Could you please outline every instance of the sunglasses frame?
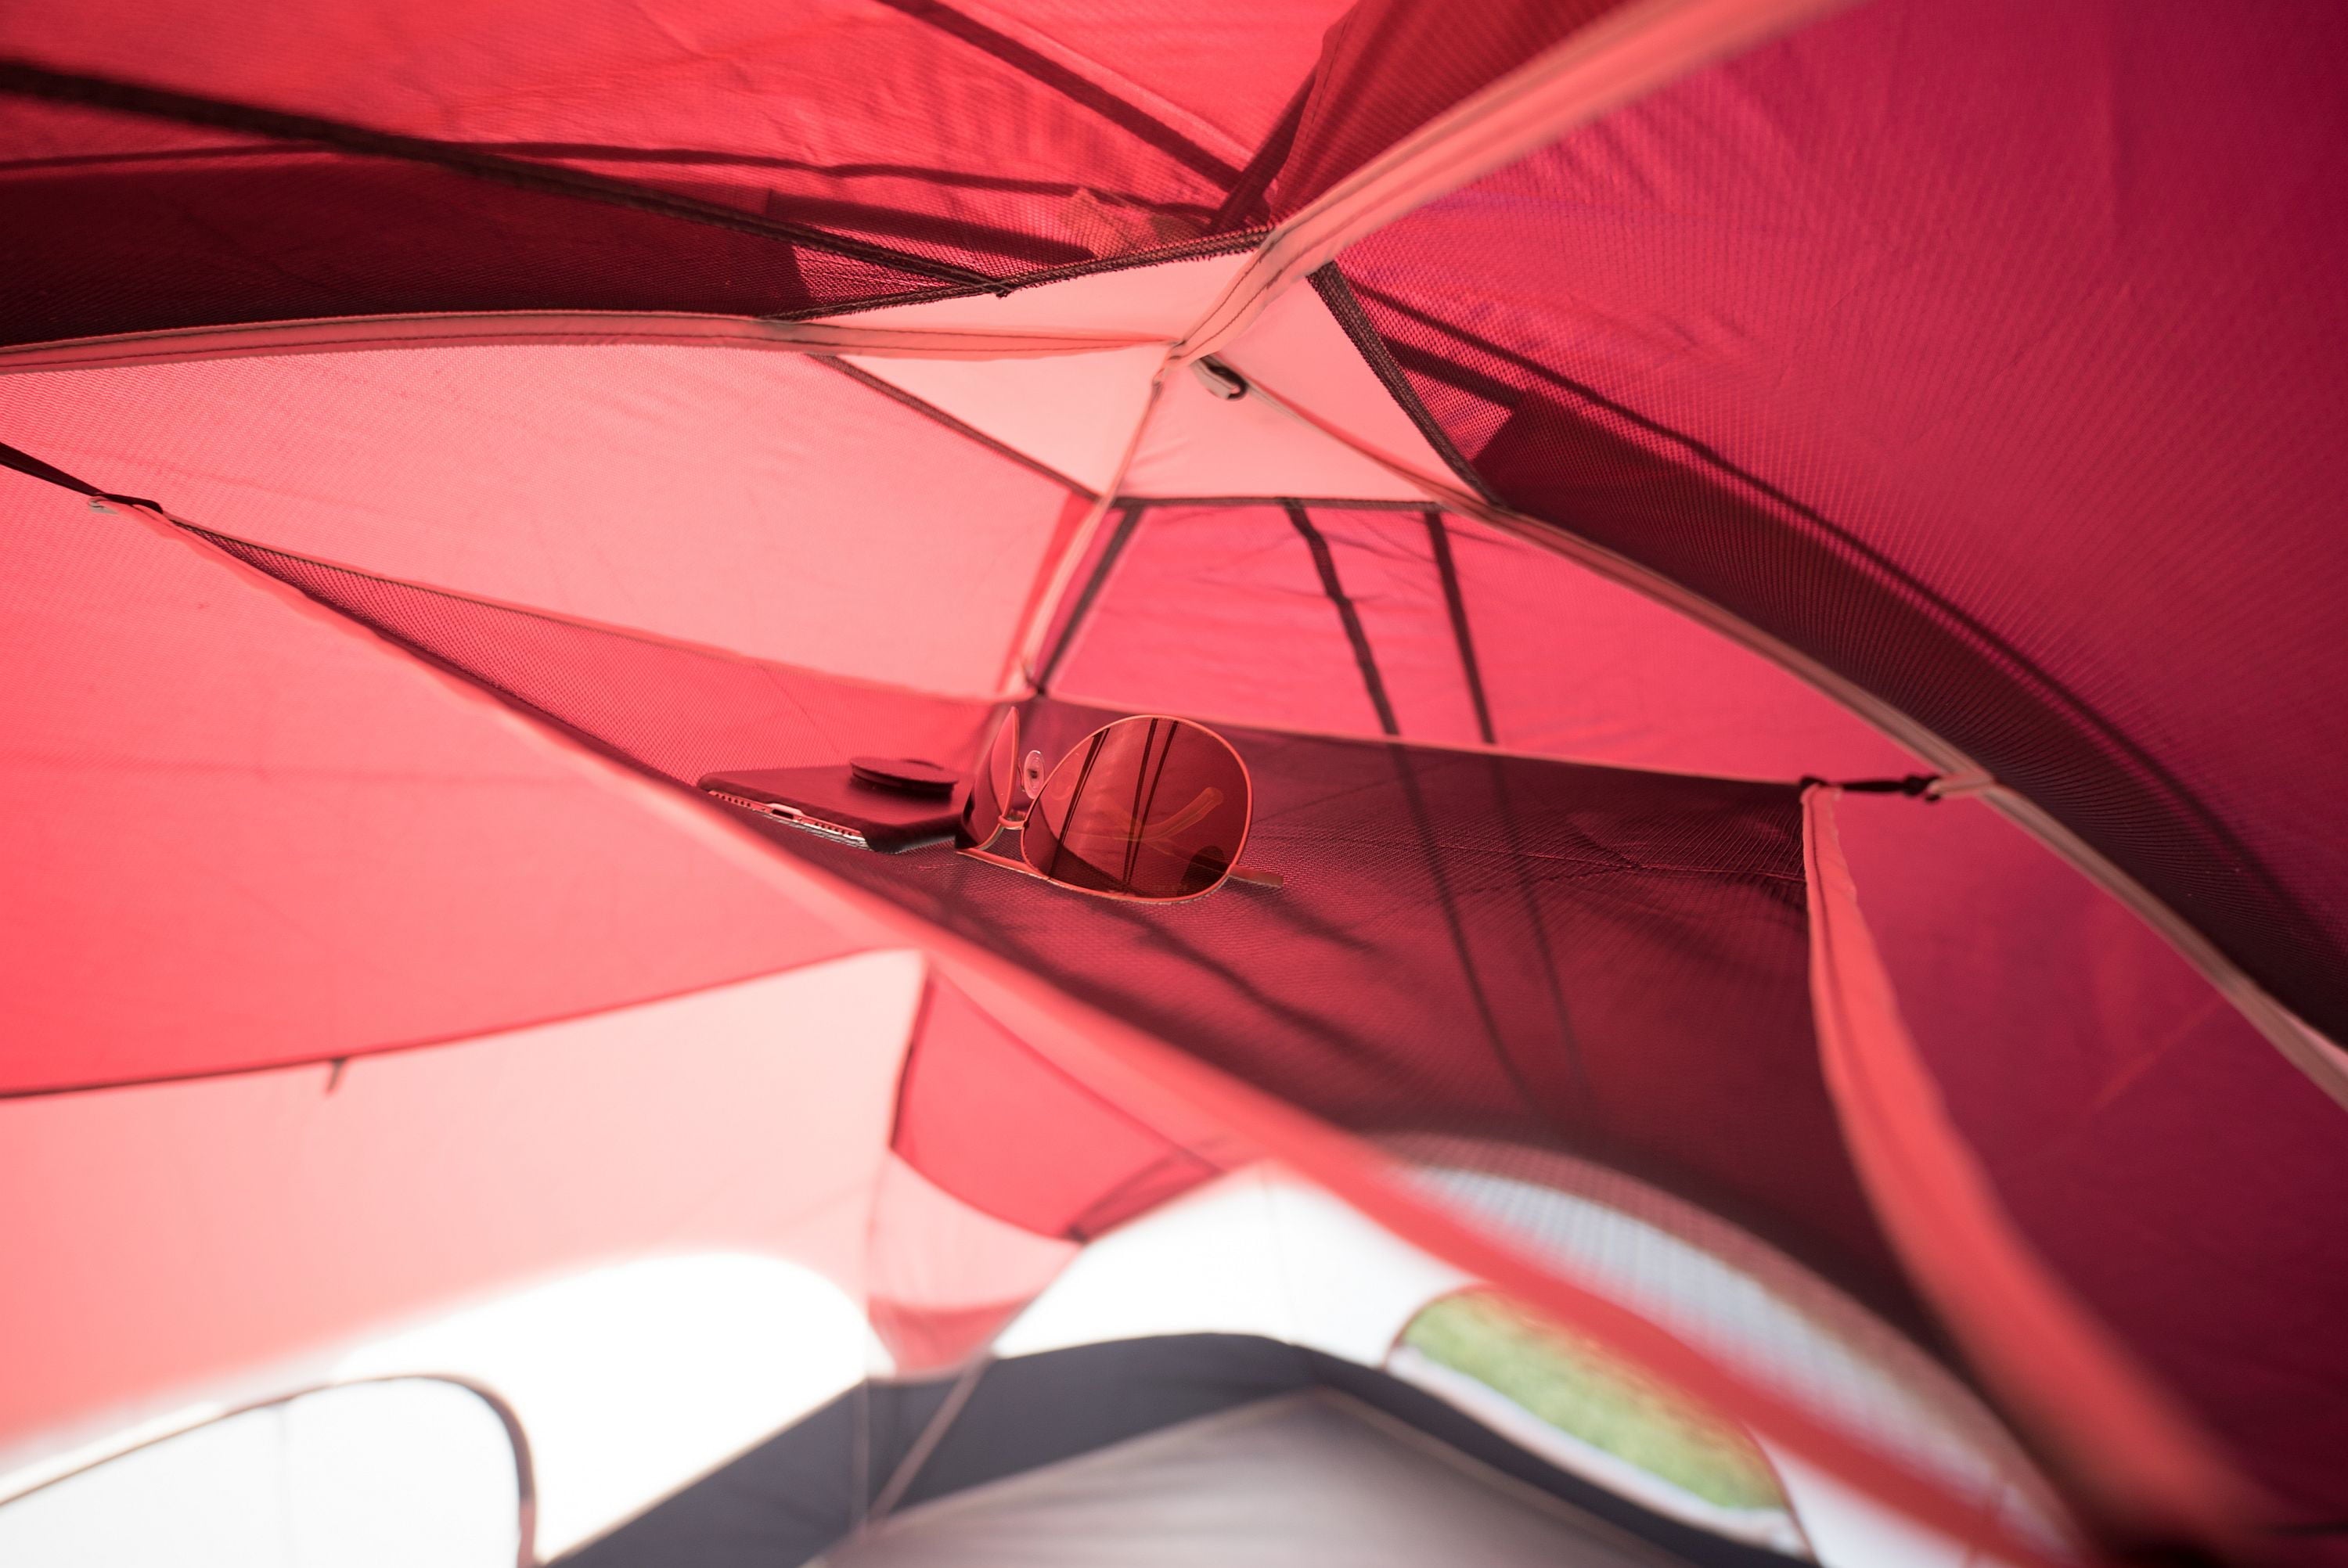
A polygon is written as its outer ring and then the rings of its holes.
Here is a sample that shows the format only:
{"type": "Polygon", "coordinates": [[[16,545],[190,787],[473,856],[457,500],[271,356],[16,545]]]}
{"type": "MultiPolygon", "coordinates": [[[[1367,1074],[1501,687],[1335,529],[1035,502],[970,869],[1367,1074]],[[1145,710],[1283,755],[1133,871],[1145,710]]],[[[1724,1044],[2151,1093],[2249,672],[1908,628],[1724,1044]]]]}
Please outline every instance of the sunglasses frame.
{"type": "MultiPolygon", "coordinates": [[[[1235,879],[1257,886],[1279,887],[1285,880],[1276,874],[1244,866],[1241,859],[1252,831],[1253,784],[1251,773],[1237,750],[1218,731],[1194,721],[1160,713],[1140,713],[1122,716],[1097,728],[1076,742],[1045,774],[1041,785],[1032,794],[1029,805],[1014,816],[1005,804],[994,830],[982,845],[958,847],[957,853],[990,864],[1004,866],[1058,887],[1094,897],[1154,905],[1179,904],[1204,897],[1235,879]],[[1247,789],[1245,815],[1239,842],[1220,876],[1197,892],[1159,897],[1111,889],[1087,887],[1052,876],[1025,859],[1025,825],[1056,777],[1086,746],[1118,725],[1145,722],[1165,722],[1186,726],[1209,737],[1224,749],[1238,768],[1247,789]],[[993,852],[992,846],[1008,831],[1022,832],[1021,857],[1014,859],[993,852]]],[[[1007,711],[1003,723],[1016,723],[1016,708],[1007,711]]]]}

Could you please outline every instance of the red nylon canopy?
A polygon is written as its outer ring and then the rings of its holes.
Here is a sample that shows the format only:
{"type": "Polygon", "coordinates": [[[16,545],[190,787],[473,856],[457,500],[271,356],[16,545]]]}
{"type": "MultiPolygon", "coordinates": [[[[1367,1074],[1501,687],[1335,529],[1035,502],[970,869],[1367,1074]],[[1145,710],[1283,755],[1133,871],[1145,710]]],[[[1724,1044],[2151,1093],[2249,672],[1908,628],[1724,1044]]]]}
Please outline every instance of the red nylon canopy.
{"type": "MultiPolygon", "coordinates": [[[[358,0],[294,15],[101,0],[0,13],[0,1329],[30,1372],[0,1390],[0,1500],[191,1401],[278,1397],[405,1323],[579,1268],[722,1246],[789,1263],[844,1292],[901,1372],[977,1367],[1102,1247],[1258,1169],[1305,1182],[1429,1264],[1509,1292],[1747,1430],[1783,1469],[1812,1556],[1862,1562],[1804,1474],[1956,1551],[2021,1563],[2175,1545],[2249,1562],[2346,1563],[2348,1059],[2348,651],[2336,610],[2347,580],[2347,20],[2334,7],[1792,0],[1184,4],[358,0]],[[1248,859],[1282,880],[1166,907],[1086,898],[940,849],[872,856],[712,801],[704,774],[892,753],[969,768],[1006,709],[1049,760],[1120,714],[1187,715],[1229,739],[1253,781],[1248,859]],[[1557,1202],[1585,1167],[1709,1217],[1899,1345],[1989,1471],[1951,1471],[1776,1351],[1739,1357],[1631,1281],[1474,1209],[1453,1177],[1557,1202]]],[[[740,1447],[716,1438],[658,1484],[557,1507],[548,1557],[594,1539],[740,1447]]]]}

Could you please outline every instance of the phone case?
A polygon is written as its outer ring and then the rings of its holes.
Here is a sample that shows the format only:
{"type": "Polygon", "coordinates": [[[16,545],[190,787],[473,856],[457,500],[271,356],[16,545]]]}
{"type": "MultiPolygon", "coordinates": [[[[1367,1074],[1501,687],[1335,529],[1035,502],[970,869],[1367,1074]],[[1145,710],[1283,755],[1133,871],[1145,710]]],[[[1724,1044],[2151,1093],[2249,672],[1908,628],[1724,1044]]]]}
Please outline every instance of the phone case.
{"type": "Polygon", "coordinates": [[[952,839],[960,813],[960,788],[943,796],[881,788],[860,781],[845,764],[783,769],[749,769],[712,774],[698,781],[703,790],[744,802],[795,826],[883,853],[895,853],[952,839]]]}

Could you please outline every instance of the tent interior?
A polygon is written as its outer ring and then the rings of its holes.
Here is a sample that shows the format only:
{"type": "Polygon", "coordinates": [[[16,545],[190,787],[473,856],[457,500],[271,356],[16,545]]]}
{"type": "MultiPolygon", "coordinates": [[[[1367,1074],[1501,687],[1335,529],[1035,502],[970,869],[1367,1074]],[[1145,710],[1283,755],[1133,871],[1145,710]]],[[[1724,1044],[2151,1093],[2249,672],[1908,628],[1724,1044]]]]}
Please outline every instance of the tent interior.
{"type": "Polygon", "coordinates": [[[1057,0],[355,0],[257,15],[203,0],[94,0],[0,9],[0,1562],[652,1565],[1818,1563],[1835,1568],[2348,1563],[2348,10],[2134,0],[1255,0],[1245,5],[1057,0]],[[1100,897],[942,844],[881,855],[703,787],[714,775],[919,757],[974,781],[1010,723],[1036,782],[1130,716],[1187,720],[1229,745],[1247,810],[1204,897],[1100,897]]]}

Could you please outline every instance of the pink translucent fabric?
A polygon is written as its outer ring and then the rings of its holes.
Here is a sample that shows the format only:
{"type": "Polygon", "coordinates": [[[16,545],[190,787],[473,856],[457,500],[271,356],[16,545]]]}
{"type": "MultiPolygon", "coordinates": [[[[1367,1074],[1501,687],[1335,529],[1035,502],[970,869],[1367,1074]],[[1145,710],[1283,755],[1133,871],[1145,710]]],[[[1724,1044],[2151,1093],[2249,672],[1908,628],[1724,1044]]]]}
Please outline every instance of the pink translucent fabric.
{"type": "Polygon", "coordinates": [[[900,1159],[981,1213],[1039,1235],[1082,1243],[1219,1173],[1213,1152],[1189,1149],[1073,1081],[944,981],[931,983],[901,1076],[891,1146],[900,1159]]]}
{"type": "Polygon", "coordinates": [[[629,803],[592,787],[529,729],[451,693],[433,672],[189,540],[14,473],[0,473],[0,718],[10,756],[0,774],[0,858],[9,868],[0,957],[10,1020],[0,1053],[0,1089],[23,1091],[324,1058],[567,1016],[798,964],[847,949],[839,936],[629,803]]]}
{"type": "Polygon", "coordinates": [[[1067,497],[1061,487],[805,354],[636,346],[587,348],[506,346],[242,359],[0,377],[0,417],[11,443],[113,492],[153,497],[178,516],[241,538],[424,583],[849,674],[949,691],[992,692],[1067,497]]]}
{"type": "Polygon", "coordinates": [[[1379,725],[1342,630],[1316,579],[1310,557],[1279,507],[1165,507],[1144,513],[1088,618],[1079,625],[1052,685],[1055,692],[1134,710],[1216,716],[1354,733],[1377,733],[1379,725]]]}
{"type": "MultiPolygon", "coordinates": [[[[1757,778],[1899,776],[1921,765],[1844,709],[1766,661],[1634,591],[1601,579],[1557,554],[1453,516],[1442,521],[1494,743],[1509,749],[1621,765],[1757,778]]],[[[1166,507],[1144,514],[1055,677],[1055,691],[1108,705],[1220,716],[1252,723],[1358,735],[1381,733],[1357,659],[1304,539],[1278,507],[1166,507]]],[[[1306,515],[1325,539],[1338,583],[1354,605],[1402,735],[1416,741],[1475,744],[1485,737],[1425,512],[1314,507],[1306,515]]]]}
{"type": "Polygon", "coordinates": [[[562,1273],[657,1252],[747,1251],[803,1263],[860,1295],[873,1184],[884,1155],[891,1097],[917,971],[900,964],[895,998],[867,968],[835,977],[796,976],[499,1039],[353,1062],[336,1077],[325,1066],[0,1104],[0,1236],[16,1277],[40,1286],[0,1293],[0,1325],[17,1363],[0,1391],[0,1443],[72,1419],[346,1343],[353,1335],[562,1273]]]}
{"type": "Polygon", "coordinates": [[[946,698],[848,679],[448,593],[266,548],[191,527],[187,532],[407,651],[458,668],[491,693],[648,771],[691,787],[710,774],[756,768],[836,765],[859,755],[926,758],[950,767],[979,752],[996,708],[980,700],[946,698]]]}
{"type": "Polygon", "coordinates": [[[894,1153],[886,1159],[870,1202],[867,1309],[874,1328],[901,1373],[917,1374],[953,1367],[981,1352],[1024,1307],[1045,1288],[1081,1248],[1075,1241],[1022,1229],[966,1203],[894,1153]]]}

